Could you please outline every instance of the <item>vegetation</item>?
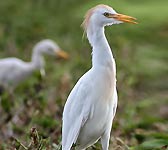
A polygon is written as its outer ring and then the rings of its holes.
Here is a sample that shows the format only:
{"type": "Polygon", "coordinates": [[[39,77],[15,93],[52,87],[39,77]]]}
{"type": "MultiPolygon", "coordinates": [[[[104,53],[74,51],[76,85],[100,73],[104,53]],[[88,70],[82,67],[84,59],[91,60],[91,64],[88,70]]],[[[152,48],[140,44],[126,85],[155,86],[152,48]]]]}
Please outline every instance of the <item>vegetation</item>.
{"type": "MultiPolygon", "coordinates": [[[[12,97],[6,91],[1,91],[0,120],[0,149],[4,150],[13,149],[58,149],[61,141],[61,123],[63,107],[67,97],[70,91],[81,75],[85,73],[91,66],[91,49],[86,38],[82,38],[83,30],[80,28],[85,12],[94,5],[102,3],[111,5],[116,10],[121,13],[127,14],[138,18],[139,25],[122,24],[106,28],[106,34],[109,42],[113,50],[117,64],[117,84],[119,96],[118,109],[113,125],[110,149],[119,150],[164,150],[168,149],[168,75],[167,77],[168,69],[167,64],[168,56],[167,45],[168,33],[168,8],[167,10],[168,1],[139,0],[133,0],[121,1],[115,0],[111,1],[107,0],[79,0],[60,0],[62,1],[54,0],[23,0],[6,0],[0,2],[0,58],[14,56],[29,62],[31,55],[31,50],[34,44],[42,39],[49,38],[54,40],[64,49],[70,54],[71,58],[67,61],[58,60],[46,58],[46,76],[42,79],[38,72],[18,87],[12,97]],[[31,135],[32,129],[35,134],[31,135]],[[33,142],[37,140],[37,145],[33,142]]],[[[101,150],[99,143],[90,149],[101,150]]]]}

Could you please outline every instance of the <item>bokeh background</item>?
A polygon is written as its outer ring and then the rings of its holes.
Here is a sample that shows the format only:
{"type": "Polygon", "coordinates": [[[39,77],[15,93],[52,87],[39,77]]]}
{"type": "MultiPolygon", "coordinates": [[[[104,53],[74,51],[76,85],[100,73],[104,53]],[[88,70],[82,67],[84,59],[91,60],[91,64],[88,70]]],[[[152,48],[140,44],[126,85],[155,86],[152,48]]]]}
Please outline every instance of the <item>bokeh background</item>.
{"type": "MultiPolygon", "coordinates": [[[[91,67],[91,48],[85,36],[83,39],[83,30],[80,26],[83,20],[83,16],[88,9],[98,4],[103,3],[111,6],[119,12],[136,17],[139,23],[138,25],[124,24],[106,27],[106,35],[116,60],[117,66],[117,86],[119,95],[118,110],[114,121],[110,145],[110,149],[122,150],[125,149],[146,149],[150,150],[159,149],[166,149],[168,144],[168,18],[168,0],[159,1],[149,0],[87,0],[46,0],[6,0],[0,2],[0,58],[11,57],[17,57],[26,61],[30,61],[33,47],[38,41],[48,38],[54,40],[66,51],[70,54],[70,59],[66,61],[58,60],[53,57],[45,57],[46,63],[46,75],[43,79],[37,71],[34,75],[24,82],[16,89],[13,98],[9,97],[8,92],[1,92],[0,119],[0,149],[12,149],[15,147],[19,149],[25,149],[19,144],[21,143],[26,146],[31,142],[30,131],[35,126],[43,143],[43,149],[52,149],[61,143],[61,122],[63,107],[67,97],[72,88],[80,77],[91,67]]],[[[96,146],[91,148],[97,150],[101,149],[98,143],[96,146]]]]}

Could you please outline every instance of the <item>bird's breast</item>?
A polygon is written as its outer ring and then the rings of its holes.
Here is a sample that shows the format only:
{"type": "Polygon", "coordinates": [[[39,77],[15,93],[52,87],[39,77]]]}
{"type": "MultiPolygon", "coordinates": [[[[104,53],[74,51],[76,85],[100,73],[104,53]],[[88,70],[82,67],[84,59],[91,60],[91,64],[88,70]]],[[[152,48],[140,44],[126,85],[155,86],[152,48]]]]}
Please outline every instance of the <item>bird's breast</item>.
{"type": "Polygon", "coordinates": [[[115,72],[109,68],[102,68],[93,80],[95,80],[95,90],[96,88],[95,92],[97,95],[97,100],[106,101],[111,100],[112,98],[113,92],[114,94],[114,90],[116,87],[116,79],[115,72]]]}

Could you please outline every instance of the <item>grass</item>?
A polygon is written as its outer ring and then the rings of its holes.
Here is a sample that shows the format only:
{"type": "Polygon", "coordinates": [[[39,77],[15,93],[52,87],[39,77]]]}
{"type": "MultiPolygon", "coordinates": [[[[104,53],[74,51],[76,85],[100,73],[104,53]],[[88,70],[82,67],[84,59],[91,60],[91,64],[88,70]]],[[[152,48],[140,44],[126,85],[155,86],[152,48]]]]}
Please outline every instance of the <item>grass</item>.
{"type": "MultiPolygon", "coordinates": [[[[134,0],[123,1],[113,0],[114,1],[104,0],[83,1],[71,0],[67,1],[63,0],[59,1],[51,0],[45,1],[41,0],[33,1],[8,0],[0,2],[0,18],[0,58],[14,56],[29,61],[31,56],[31,49],[35,43],[44,38],[50,38],[54,40],[72,56],[68,62],[46,57],[46,70],[47,76],[41,79],[37,71],[31,78],[20,85],[16,90],[12,101],[8,94],[3,93],[3,103],[0,107],[0,113],[2,117],[0,119],[0,149],[23,149],[23,147],[18,144],[19,142],[27,147],[31,140],[29,134],[31,127],[36,127],[43,142],[47,139],[47,142],[44,148],[53,149],[52,145],[59,146],[61,139],[61,123],[63,106],[70,91],[81,75],[91,67],[91,49],[86,38],[82,39],[83,30],[80,27],[85,13],[88,9],[97,4],[104,3],[110,5],[119,12],[134,16],[138,19],[139,25],[130,25],[124,24],[106,28],[106,34],[116,59],[117,65],[117,86],[119,94],[119,100],[117,114],[114,121],[111,139],[110,149],[129,149],[134,150],[138,149],[143,150],[166,149],[168,144],[168,123],[167,119],[168,113],[168,96],[167,92],[168,86],[167,67],[168,51],[167,53],[168,23],[167,21],[168,13],[167,7],[168,3],[166,0],[160,1],[144,0],[140,1],[134,0]]],[[[96,144],[95,149],[101,149],[99,144],[96,144]]]]}

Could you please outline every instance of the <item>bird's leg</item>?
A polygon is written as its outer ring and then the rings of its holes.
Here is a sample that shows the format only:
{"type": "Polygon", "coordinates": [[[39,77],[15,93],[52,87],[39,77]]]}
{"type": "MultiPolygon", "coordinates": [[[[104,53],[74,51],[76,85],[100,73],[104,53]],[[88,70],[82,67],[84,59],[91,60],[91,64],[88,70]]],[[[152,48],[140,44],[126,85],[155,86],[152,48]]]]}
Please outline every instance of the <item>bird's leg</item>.
{"type": "Polygon", "coordinates": [[[15,107],[15,100],[14,89],[13,88],[9,88],[9,90],[8,99],[12,107],[10,109],[10,113],[12,113],[13,115],[12,110],[13,110],[15,109],[11,109],[15,107]]]}
{"type": "Polygon", "coordinates": [[[104,134],[101,138],[101,140],[102,150],[108,150],[109,144],[110,135],[104,134]]]}
{"type": "Polygon", "coordinates": [[[73,143],[72,148],[71,146],[71,150],[84,150],[86,149],[82,149],[78,147],[78,145],[73,143]]]}
{"type": "Polygon", "coordinates": [[[74,144],[72,145],[71,150],[75,150],[76,148],[76,144],[72,143],[74,144]]]}
{"type": "Polygon", "coordinates": [[[1,97],[1,103],[3,110],[7,115],[5,120],[4,120],[6,123],[10,121],[13,115],[12,108],[14,108],[14,103],[15,105],[14,101],[13,88],[6,86],[4,88],[3,86],[3,91],[1,97]],[[8,91],[6,90],[7,88],[8,90],[8,91]]]}

